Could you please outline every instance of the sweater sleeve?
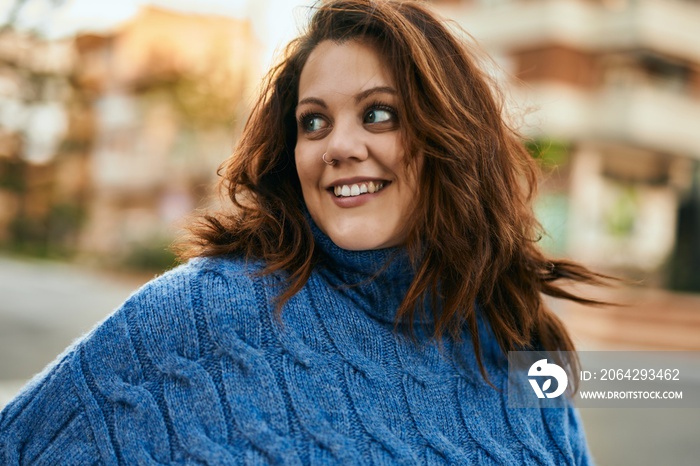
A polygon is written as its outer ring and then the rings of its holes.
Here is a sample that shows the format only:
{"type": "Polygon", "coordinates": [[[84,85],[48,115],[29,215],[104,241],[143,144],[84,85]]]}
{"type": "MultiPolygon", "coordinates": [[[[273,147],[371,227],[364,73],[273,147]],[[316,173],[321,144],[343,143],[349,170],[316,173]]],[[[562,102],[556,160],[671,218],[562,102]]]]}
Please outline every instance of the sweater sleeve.
{"type": "Polygon", "coordinates": [[[149,327],[159,342],[182,338],[178,320],[190,305],[191,267],[182,266],[152,281],[133,294],[122,306],[90,332],[72,345],[46,369],[31,380],[0,414],[0,465],[42,465],[143,464],[151,462],[166,462],[170,451],[167,429],[153,394],[149,392],[147,380],[153,380],[157,375],[145,373],[137,348],[141,327],[149,327]],[[170,315],[175,322],[167,322],[170,315]]]}
{"type": "Polygon", "coordinates": [[[0,465],[87,465],[101,463],[98,450],[88,416],[71,376],[71,366],[76,354],[76,348],[71,348],[50,367],[30,382],[20,393],[0,414],[0,465]]]}
{"type": "MultiPolygon", "coordinates": [[[[160,310],[148,302],[159,285],[151,283],[137,292],[101,324],[70,347],[48,368],[36,376],[0,414],[0,465],[42,465],[143,464],[152,459],[159,461],[167,458],[168,448],[166,429],[152,395],[144,387],[144,374],[135,351],[133,338],[138,337],[128,323],[136,315],[157,314],[160,310]]],[[[178,302],[173,299],[166,299],[165,306],[178,302]]],[[[171,333],[162,328],[165,335],[171,333]]]]}

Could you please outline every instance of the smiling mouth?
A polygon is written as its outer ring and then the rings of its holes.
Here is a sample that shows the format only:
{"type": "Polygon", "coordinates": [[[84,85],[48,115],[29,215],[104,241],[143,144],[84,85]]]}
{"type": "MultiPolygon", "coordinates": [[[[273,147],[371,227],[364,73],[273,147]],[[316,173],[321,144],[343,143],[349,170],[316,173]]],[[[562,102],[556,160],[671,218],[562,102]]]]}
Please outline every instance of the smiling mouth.
{"type": "Polygon", "coordinates": [[[365,182],[346,185],[340,185],[330,188],[330,191],[338,198],[359,196],[365,194],[372,194],[380,191],[391,183],[387,181],[377,181],[379,182],[369,181],[370,182],[365,182]]]}

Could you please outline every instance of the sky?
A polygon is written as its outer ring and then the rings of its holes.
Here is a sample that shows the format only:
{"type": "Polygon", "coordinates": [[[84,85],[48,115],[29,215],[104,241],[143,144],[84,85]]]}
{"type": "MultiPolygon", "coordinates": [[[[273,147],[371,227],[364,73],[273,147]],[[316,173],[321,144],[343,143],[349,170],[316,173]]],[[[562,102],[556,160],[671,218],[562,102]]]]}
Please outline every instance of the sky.
{"type": "MultiPolygon", "coordinates": [[[[149,4],[186,12],[209,14],[216,14],[241,18],[246,17],[251,19],[255,32],[266,48],[266,62],[271,62],[275,52],[294,37],[308,15],[308,6],[314,3],[313,0],[128,0],[110,1],[88,0],[65,0],[62,6],[57,9],[50,7],[50,0],[29,0],[18,21],[19,25],[36,28],[49,37],[54,38],[64,37],[79,32],[93,32],[108,31],[116,27],[136,14],[141,6],[149,4]]],[[[0,20],[4,20],[13,0],[0,0],[0,20]]]]}

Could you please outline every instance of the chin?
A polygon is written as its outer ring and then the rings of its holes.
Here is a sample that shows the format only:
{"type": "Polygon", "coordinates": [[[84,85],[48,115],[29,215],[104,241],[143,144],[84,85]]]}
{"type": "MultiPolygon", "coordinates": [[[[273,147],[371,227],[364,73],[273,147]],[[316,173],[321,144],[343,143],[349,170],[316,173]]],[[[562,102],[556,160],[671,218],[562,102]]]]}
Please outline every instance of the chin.
{"type": "Polygon", "coordinates": [[[326,233],[331,240],[339,247],[346,250],[355,251],[360,251],[381,249],[396,246],[401,243],[390,235],[367,234],[371,229],[364,227],[355,231],[346,232],[330,231],[326,233]]]}
{"type": "Polygon", "coordinates": [[[386,247],[381,244],[374,241],[371,242],[367,241],[357,240],[357,238],[335,238],[332,236],[330,236],[331,240],[339,247],[346,250],[355,251],[361,251],[379,249],[386,247]]]}
{"type": "Polygon", "coordinates": [[[312,218],[316,225],[336,246],[349,251],[361,251],[381,249],[400,245],[406,236],[391,213],[382,212],[378,215],[364,212],[344,212],[340,215],[310,208],[309,210],[312,218]]]}

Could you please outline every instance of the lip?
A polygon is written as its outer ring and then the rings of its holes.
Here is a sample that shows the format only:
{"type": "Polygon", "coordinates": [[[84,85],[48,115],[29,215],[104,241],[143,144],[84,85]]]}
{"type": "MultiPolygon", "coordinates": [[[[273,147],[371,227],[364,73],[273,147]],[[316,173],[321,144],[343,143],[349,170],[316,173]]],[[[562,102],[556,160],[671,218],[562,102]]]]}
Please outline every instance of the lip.
{"type": "Polygon", "coordinates": [[[372,181],[375,182],[389,182],[389,180],[376,177],[367,177],[357,176],[355,177],[338,179],[327,185],[325,189],[332,190],[335,186],[344,185],[349,185],[372,181]]]}
{"type": "Polygon", "coordinates": [[[339,180],[344,184],[353,184],[366,181],[382,181],[387,183],[381,191],[373,193],[366,193],[361,195],[350,197],[336,197],[333,191],[333,184],[326,191],[331,198],[331,199],[338,207],[345,208],[359,207],[370,202],[383,194],[385,190],[390,188],[392,183],[389,181],[378,178],[347,178],[349,179],[339,180]],[[353,180],[352,182],[348,182],[347,180],[353,180]]]}

